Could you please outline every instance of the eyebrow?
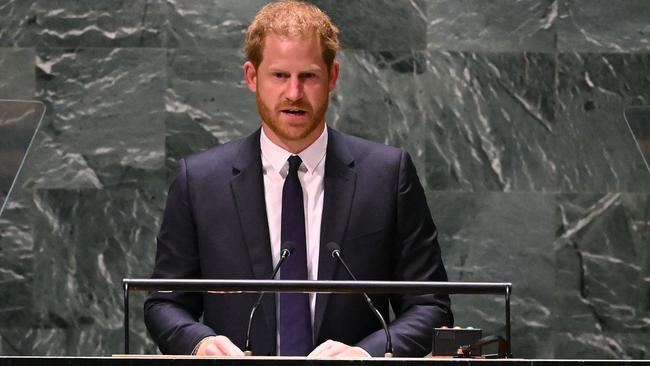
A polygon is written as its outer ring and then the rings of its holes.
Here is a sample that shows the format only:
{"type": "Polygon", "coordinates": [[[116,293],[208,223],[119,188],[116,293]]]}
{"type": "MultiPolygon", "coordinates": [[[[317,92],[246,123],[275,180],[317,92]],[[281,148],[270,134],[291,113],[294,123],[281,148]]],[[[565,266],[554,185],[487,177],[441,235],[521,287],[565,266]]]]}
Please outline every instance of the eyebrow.
{"type": "MultiPolygon", "coordinates": [[[[309,65],[311,66],[302,69],[298,71],[299,74],[306,73],[315,73],[322,72],[324,69],[321,68],[316,65],[309,65]]],[[[277,72],[290,73],[287,69],[279,66],[270,65],[268,69],[269,69],[270,72],[277,72]]]]}

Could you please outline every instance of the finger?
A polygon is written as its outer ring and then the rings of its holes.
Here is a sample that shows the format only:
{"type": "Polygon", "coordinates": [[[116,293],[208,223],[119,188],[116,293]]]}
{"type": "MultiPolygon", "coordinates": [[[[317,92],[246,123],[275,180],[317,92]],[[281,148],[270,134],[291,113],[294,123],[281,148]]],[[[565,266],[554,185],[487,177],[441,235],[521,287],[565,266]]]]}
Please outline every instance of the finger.
{"type": "Polygon", "coordinates": [[[242,356],[244,355],[240,348],[239,348],[228,338],[224,336],[218,336],[215,340],[215,344],[219,349],[222,354],[228,356],[242,356]]]}
{"type": "Polygon", "coordinates": [[[222,356],[222,354],[218,347],[214,344],[212,339],[208,340],[207,339],[205,346],[199,351],[201,352],[197,352],[198,355],[215,356],[222,356]]]}
{"type": "Polygon", "coordinates": [[[313,357],[327,358],[336,357],[343,352],[344,352],[350,347],[345,344],[335,341],[328,341],[329,343],[317,354],[313,357]]]}
{"type": "Polygon", "coordinates": [[[371,357],[366,351],[359,347],[356,347],[346,346],[346,348],[338,354],[332,357],[339,358],[367,358],[371,357]]]}
{"type": "Polygon", "coordinates": [[[321,357],[324,353],[325,352],[332,347],[335,342],[331,340],[327,340],[314,349],[308,356],[313,358],[316,357],[321,357]]]}

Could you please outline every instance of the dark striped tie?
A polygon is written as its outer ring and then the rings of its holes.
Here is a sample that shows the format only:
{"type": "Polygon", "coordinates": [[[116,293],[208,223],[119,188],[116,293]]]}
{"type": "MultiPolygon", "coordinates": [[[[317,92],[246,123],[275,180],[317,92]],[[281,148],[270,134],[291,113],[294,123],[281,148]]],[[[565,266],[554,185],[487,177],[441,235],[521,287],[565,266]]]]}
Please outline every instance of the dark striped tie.
{"type": "MultiPolygon", "coordinates": [[[[289,241],[293,242],[295,247],[293,254],[284,263],[280,272],[280,278],[284,280],[307,280],[307,262],[303,194],[302,188],[298,176],[298,170],[302,162],[301,157],[293,155],[289,159],[289,171],[284,183],[282,197],[281,238],[282,243],[289,241]]],[[[313,349],[311,319],[308,293],[281,293],[280,298],[280,355],[287,356],[304,356],[310,353],[313,349]]]]}

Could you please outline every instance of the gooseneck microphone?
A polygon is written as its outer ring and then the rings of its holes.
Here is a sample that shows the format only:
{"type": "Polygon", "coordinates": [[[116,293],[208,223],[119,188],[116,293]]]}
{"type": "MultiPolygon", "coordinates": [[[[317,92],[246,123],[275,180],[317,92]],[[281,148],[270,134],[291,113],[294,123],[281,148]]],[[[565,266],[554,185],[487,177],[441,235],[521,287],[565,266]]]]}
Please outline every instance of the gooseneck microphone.
{"type": "MultiPolygon", "coordinates": [[[[391,338],[389,330],[387,325],[383,317],[374,304],[370,298],[366,293],[362,293],[368,305],[371,310],[376,316],[380,322],[385,332],[386,336],[386,351],[384,357],[387,358],[391,358],[393,355],[393,350],[391,338]]],[[[353,280],[357,281],[357,279],[347,265],[342,256],[341,252],[340,247],[337,243],[333,242],[326,243],[326,249],[331,253],[332,257],[337,258],[342,264],[349,275],[353,280]]]]}
{"type": "MultiPolygon", "coordinates": [[[[245,356],[251,356],[252,354],[250,343],[250,333],[252,326],[252,321],[255,313],[257,309],[261,304],[265,292],[261,292],[256,302],[252,308],[250,314],[246,333],[244,353],[245,356]]],[[[294,243],[290,241],[285,241],[282,245],[280,258],[274,269],[270,278],[271,280],[275,279],[276,275],[284,261],[288,257],[294,252],[295,247],[294,243]]]]}

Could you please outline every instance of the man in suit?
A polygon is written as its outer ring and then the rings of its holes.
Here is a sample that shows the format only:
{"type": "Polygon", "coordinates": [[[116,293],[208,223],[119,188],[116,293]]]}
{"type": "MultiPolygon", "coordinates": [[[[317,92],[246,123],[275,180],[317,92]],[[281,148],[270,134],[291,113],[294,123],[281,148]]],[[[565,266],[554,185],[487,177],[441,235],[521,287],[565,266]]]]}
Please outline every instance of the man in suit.
{"type": "MultiPolygon", "coordinates": [[[[349,280],[348,276],[324,246],[332,241],[340,244],[342,253],[360,280],[443,281],[447,279],[436,237],[437,233],[410,156],[401,150],[346,135],[325,126],[329,94],[336,85],[340,67],[334,58],[338,47],[338,30],[318,7],[294,1],[283,1],[262,7],[247,32],[245,51],[249,59],[244,65],[244,76],[249,89],[256,94],[262,127],[249,136],[180,160],[178,173],[171,187],[159,234],[154,278],[268,279],[280,256],[280,245],[289,239],[297,246],[280,271],[281,278],[320,280],[349,280]],[[301,275],[292,278],[295,267],[301,275]]],[[[360,294],[298,294],[294,297],[266,296],[253,321],[251,340],[253,355],[300,354],[316,357],[355,357],[384,355],[386,336],[360,294]]],[[[144,304],[147,328],[163,353],[211,355],[241,355],[249,313],[257,296],[251,294],[153,293],[144,304]]],[[[380,312],[387,318],[391,304],[396,316],[389,326],[396,356],[421,356],[430,352],[432,328],[454,323],[447,295],[398,295],[372,297],[380,312]]]]}

